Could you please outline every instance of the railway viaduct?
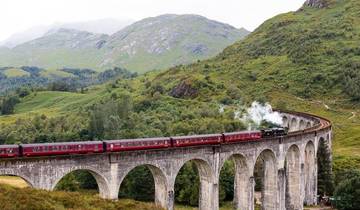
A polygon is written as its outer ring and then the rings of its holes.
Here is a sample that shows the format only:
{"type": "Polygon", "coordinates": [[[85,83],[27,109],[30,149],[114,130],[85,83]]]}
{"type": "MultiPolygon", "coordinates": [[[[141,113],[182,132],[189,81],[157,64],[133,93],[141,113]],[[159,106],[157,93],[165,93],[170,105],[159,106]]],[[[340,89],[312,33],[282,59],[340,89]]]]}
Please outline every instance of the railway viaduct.
{"type": "Polygon", "coordinates": [[[200,176],[199,205],[199,210],[219,210],[219,180],[221,168],[226,160],[233,160],[235,164],[234,197],[235,209],[244,210],[254,210],[254,188],[255,184],[254,173],[255,163],[260,161],[263,165],[261,201],[263,210],[293,210],[303,209],[303,204],[311,205],[316,204],[317,186],[317,161],[316,154],[320,140],[324,141],[330,151],[332,138],[332,130],[330,122],[322,118],[302,113],[288,113],[282,112],[284,125],[289,127],[291,132],[285,137],[269,138],[258,141],[219,145],[184,148],[174,148],[162,150],[134,151],[129,152],[49,157],[12,159],[0,160],[0,175],[15,175],[21,177],[32,187],[51,191],[64,176],[71,172],[78,170],[87,170],[93,175],[98,184],[100,196],[109,199],[117,199],[120,186],[126,175],[135,167],[144,165],[148,167],[153,174],[155,185],[155,204],[169,210],[174,210],[174,188],[176,176],[183,165],[189,161],[193,161],[197,167],[200,176]]]}

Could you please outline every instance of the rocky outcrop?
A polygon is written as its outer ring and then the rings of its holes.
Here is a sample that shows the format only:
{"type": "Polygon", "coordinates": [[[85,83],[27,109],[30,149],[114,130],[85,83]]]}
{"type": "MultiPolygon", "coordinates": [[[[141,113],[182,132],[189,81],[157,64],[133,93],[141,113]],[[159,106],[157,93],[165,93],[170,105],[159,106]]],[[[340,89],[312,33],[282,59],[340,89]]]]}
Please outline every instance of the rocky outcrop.
{"type": "Polygon", "coordinates": [[[303,4],[306,6],[317,8],[323,8],[328,6],[328,0],[305,0],[307,1],[303,4]]]}
{"type": "Polygon", "coordinates": [[[198,95],[198,91],[196,88],[192,87],[191,83],[188,81],[183,81],[181,82],[171,90],[170,95],[171,96],[177,98],[193,98],[197,96],[198,95]]]}

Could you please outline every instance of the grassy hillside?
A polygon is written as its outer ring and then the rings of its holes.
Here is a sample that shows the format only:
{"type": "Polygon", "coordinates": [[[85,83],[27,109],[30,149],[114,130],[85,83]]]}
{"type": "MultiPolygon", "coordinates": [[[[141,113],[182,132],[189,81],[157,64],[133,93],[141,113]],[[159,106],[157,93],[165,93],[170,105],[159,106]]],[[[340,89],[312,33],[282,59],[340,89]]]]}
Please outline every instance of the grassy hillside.
{"type": "Polygon", "coordinates": [[[15,68],[11,68],[6,70],[2,73],[6,76],[9,77],[17,77],[26,76],[30,76],[30,73],[27,72],[21,69],[15,68]]]}
{"type": "Polygon", "coordinates": [[[100,84],[113,79],[127,78],[136,76],[136,73],[131,73],[125,69],[116,67],[116,68],[106,70],[102,72],[97,72],[90,69],[75,69],[71,68],[53,69],[45,69],[34,67],[23,66],[18,68],[8,67],[0,67],[0,96],[8,94],[8,93],[22,88],[37,89],[53,89],[57,90],[72,89],[72,91],[96,84],[100,84]],[[48,87],[52,85],[52,88],[48,87]]]}
{"type": "Polygon", "coordinates": [[[2,184],[0,187],[0,209],[5,210],[63,210],[67,209],[80,210],[104,210],[102,209],[111,210],[131,210],[135,209],[148,210],[160,210],[160,208],[156,207],[152,204],[128,200],[114,201],[104,200],[95,195],[89,194],[69,192],[49,192],[41,190],[36,190],[29,188],[25,188],[21,189],[2,184]]]}

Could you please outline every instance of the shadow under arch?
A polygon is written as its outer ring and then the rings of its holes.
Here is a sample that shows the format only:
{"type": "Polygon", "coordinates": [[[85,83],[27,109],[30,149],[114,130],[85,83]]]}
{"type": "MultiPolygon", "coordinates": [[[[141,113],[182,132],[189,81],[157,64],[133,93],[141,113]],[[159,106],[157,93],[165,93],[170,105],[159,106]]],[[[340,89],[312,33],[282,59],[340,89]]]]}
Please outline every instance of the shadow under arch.
{"type": "Polygon", "coordinates": [[[175,195],[177,191],[176,186],[177,181],[182,170],[182,169],[188,166],[187,164],[191,164],[192,163],[194,164],[198,174],[199,178],[200,185],[198,189],[199,189],[199,198],[198,202],[199,210],[213,209],[214,205],[218,205],[218,201],[217,196],[215,200],[214,198],[214,194],[218,189],[214,189],[215,183],[218,183],[215,179],[215,174],[211,166],[206,160],[198,158],[193,158],[195,159],[189,159],[183,162],[183,163],[178,169],[176,173],[174,191],[175,189],[175,195]]]}
{"type": "Polygon", "coordinates": [[[306,125],[304,120],[302,118],[299,123],[299,130],[301,130],[305,129],[306,125]]]}
{"type": "Polygon", "coordinates": [[[278,195],[277,186],[278,188],[277,169],[277,160],[275,154],[272,150],[268,149],[264,149],[258,156],[256,160],[255,166],[253,167],[253,173],[255,177],[256,170],[259,169],[259,174],[261,182],[261,209],[274,210],[278,209],[277,201],[278,195]]]}
{"type": "Polygon", "coordinates": [[[152,179],[150,182],[152,183],[146,183],[154,186],[154,200],[156,205],[161,207],[166,208],[167,204],[168,196],[167,192],[168,194],[167,180],[163,170],[156,166],[148,164],[141,164],[143,165],[138,165],[128,169],[123,177],[120,181],[118,188],[120,193],[122,186],[127,183],[125,183],[131,173],[136,171],[138,169],[145,168],[143,169],[149,170],[152,175],[152,179]]]}
{"type": "Polygon", "coordinates": [[[303,203],[306,205],[311,205],[315,204],[316,196],[316,186],[315,181],[316,177],[315,170],[316,159],[315,146],[314,142],[310,140],[306,144],[304,154],[304,173],[305,191],[305,195],[303,203]]]}
{"type": "Polygon", "coordinates": [[[15,173],[0,173],[0,177],[5,177],[7,176],[12,177],[16,177],[24,181],[29,187],[34,188],[34,185],[29,177],[19,174],[15,173]]]}
{"type": "Polygon", "coordinates": [[[234,170],[233,189],[233,208],[236,209],[246,209],[250,207],[252,200],[251,202],[249,194],[250,186],[250,179],[251,175],[250,170],[248,166],[246,157],[244,155],[235,153],[235,154],[230,155],[221,165],[220,178],[220,183],[221,181],[223,169],[226,167],[226,163],[231,160],[231,164],[234,166],[234,170]]]}
{"type": "Polygon", "coordinates": [[[283,126],[285,127],[289,127],[289,120],[287,116],[283,116],[282,118],[283,126]]]}
{"type": "Polygon", "coordinates": [[[94,169],[86,167],[80,167],[82,168],[77,168],[68,170],[62,173],[62,175],[57,178],[51,187],[51,190],[55,190],[57,185],[60,183],[63,178],[70,174],[74,172],[81,171],[85,171],[91,174],[94,179],[95,179],[97,184],[100,197],[105,198],[110,198],[110,193],[109,184],[106,178],[102,176],[100,172],[99,172],[94,169]]]}
{"type": "Polygon", "coordinates": [[[285,201],[286,209],[288,210],[292,210],[301,209],[303,203],[300,198],[301,192],[301,177],[300,179],[301,173],[300,154],[300,150],[298,146],[294,144],[288,148],[285,158],[285,167],[284,165],[286,176],[286,194],[285,201]]]}

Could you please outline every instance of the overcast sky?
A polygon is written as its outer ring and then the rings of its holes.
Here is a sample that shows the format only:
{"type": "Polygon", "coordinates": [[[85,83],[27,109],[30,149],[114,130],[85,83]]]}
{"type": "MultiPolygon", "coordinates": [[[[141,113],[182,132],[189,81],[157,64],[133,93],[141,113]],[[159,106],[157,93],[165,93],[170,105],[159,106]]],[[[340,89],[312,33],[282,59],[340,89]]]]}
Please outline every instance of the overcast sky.
{"type": "Polygon", "coordinates": [[[0,0],[0,40],[7,38],[13,33],[20,32],[34,26],[45,25],[49,25],[58,22],[71,22],[92,20],[106,18],[126,19],[139,20],[147,17],[170,13],[179,14],[197,14],[205,16],[212,19],[227,23],[239,28],[244,27],[252,31],[267,19],[281,13],[297,10],[306,0],[0,0]]]}

